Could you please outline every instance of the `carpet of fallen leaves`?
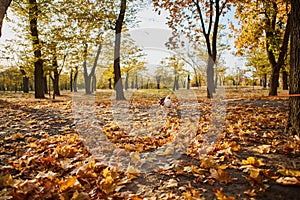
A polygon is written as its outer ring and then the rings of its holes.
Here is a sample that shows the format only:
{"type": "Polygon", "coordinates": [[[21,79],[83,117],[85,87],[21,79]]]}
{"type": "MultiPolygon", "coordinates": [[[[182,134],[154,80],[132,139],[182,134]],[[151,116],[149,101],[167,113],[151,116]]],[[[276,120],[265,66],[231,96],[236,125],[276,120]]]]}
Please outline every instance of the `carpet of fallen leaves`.
{"type": "MultiPolygon", "coordinates": [[[[241,89],[237,90],[233,88],[228,90],[222,105],[226,105],[226,113],[222,131],[208,153],[202,153],[205,139],[214,135],[214,129],[209,128],[212,115],[211,109],[213,102],[204,97],[205,91],[199,92],[198,96],[200,117],[197,132],[185,152],[180,155],[176,160],[162,166],[154,168],[146,172],[142,172],[137,168],[130,166],[123,170],[106,165],[91,153],[90,148],[86,146],[86,140],[91,138],[82,137],[77,131],[72,112],[72,99],[71,94],[59,97],[55,100],[47,99],[35,100],[33,94],[9,93],[0,93],[0,199],[58,199],[62,200],[101,199],[206,199],[228,200],[235,199],[299,199],[300,175],[300,137],[284,134],[288,113],[288,102],[286,97],[268,98],[264,90],[241,89]]],[[[126,151],[130,152],[132,162],[142,166],[146,164],[140,157],[140,153],[154,150],[170,142],[183,122],[178,113],[168,116],[158,113],[158,118],[164,126],[152,126],[151,135],[147,130],[151,116],[147,115],[147,110],[157,104],[157,99],[164,94],[158,92],[148,95],[141,90],[136,95],[130,103],[135,117],[134,123],[126,125],[131,128],[123,129],[114,122],[111,110],[111,91],[99,91],[95,103],[103,132],[108,140],[126,151]],[[135,130],[136,126],[143,127],[144,132],[137,136],[135,130]]],[[[174,151],[167,148],[161,156],[167,156],[174,151]]]]}

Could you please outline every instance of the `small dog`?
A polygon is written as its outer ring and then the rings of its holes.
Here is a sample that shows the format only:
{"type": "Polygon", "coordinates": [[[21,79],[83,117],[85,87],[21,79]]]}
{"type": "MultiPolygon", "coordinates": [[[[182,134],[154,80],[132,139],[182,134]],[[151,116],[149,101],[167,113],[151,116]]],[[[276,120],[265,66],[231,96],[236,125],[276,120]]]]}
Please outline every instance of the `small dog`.
{"type": "Polygon", "coordinates": [[[172,106],[172,102],[170,97],[168,94],[168,96],[160,98],[158,102],[158,103],[163,111],[164,111],[165,114],[168,115],[172,106]]]}

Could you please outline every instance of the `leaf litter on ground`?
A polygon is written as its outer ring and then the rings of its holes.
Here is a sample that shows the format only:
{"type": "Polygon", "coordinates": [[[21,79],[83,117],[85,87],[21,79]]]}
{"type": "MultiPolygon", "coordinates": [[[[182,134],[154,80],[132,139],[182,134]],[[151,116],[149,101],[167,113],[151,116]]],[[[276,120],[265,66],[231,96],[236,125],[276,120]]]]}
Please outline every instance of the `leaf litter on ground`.
{"type": "MultiPolygon", "coordinates": [[[[213,145],[205,144],[205,139],[214,132],[209,123],[212,118],[211,107],[211,102],[204,98],[199,98],[201,114],[198,121],[198,128],[197,133],[182,156],[172,163],[156,168],[149,172],[143,173],[134,165],[146,163],[140,158],[143,152],[154,150],[170,142],[183,122],[179,117],[161,118],[163,126],[153,125],[146,107],[154,105],[157,99],[155,94],[146,99],[132,101],[132,114],[135,118],[132,124],[119,125],[114,123],[111,108],[111,104],[107,98],[97,100],[95,104],[102,109],[97,110],[99,116],[104,117],[103,131],[110,142],[131,153],[132,166],[128,166],[124,172],[97,161],[85,145],[86,141],[74,128],[71,99],[66,97],[62,101],[54,102],[47,99],[41,100],[35,100],[31,97],[2,93],[0,103],[1,114],[0,127],[0,154],[1,158],[0,177],[0,189],[1,199],[99,199],[108,198],[141,199],[145,198],[160,199],[244,199],[259,198],[265,193],[274,194],[271,186],[275,184],[286,187],[293,186],[299,186],[299,160],[300,144],[298,136],[286,136],[283,132],[287,117],[285,99],[269,99],[261,97],[253,97],[234,100],[226,100],[226,117],[222,132],[213,145]],[[203,153],[203,145],[210,149],[203,153]],[[244,187],[237,188],[242,183],[244,187]],[[145,188],[150,191],[140,191],[145,188]],[[153,130],[147,131],[150,126],[153,130]],[[140,187],[134,190],[134,186],[140,187]],[[121,128],[125,126],[126,130],[121,128]]],[[[174,149],[168,147],[160,154],[165,157],[173,153],[174,149]]],[[[291,189],[290,197],[297,198],[291,189]]]]}

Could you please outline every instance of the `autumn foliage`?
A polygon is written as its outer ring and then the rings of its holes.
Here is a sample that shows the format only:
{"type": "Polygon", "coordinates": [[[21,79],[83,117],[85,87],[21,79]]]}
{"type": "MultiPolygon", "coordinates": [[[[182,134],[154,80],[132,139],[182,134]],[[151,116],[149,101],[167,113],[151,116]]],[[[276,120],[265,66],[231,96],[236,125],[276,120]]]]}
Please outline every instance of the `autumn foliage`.
{"type": "MultiPolygon", "coordinates": [[[[298,136],[290,136],[282,133],[287,120],[286,99],[270,99],[258,94],[249,97],[245,97],[238,94],[239,98],[234,98],[237,93],[231,92],[232,99],[226,99],[226,113],[222,131],[213,144],[205,144],[206,139],[214,129],[209,128],[213,114],[211,111],[212,101],[202,97],[198,93],[200,118],[197,133],[185,152],[176,159],[162,166],[152,168],[148,171],[142,173],[141,167],[147,165],[147,161],[142,160],[142,154],[168,144],[182,125],[182,121],[176,116],[167,118],[167,122],[152,135],[138,137],[108,120],[103,127],[103,132],[110,141],[130,153],[132,165],[128,165],[124,171],[109,165],[90,152],[84,137],[76,131],[71,110],[72,103],[68,97],[62,97],[61,101],[51,102],[51,100],[34,100],[32,96],[12,95],[2,95],[0,103],[1,114],[0,127],[1,132],[0,149],[1,156],[0,179],[0,191],[3,199],[105,199],[109,198],[128,199],[156,198],[161,199],[247,199],[254,198],[261,199],[263,194],[277,195],[278,199],[284,199],[286,194],[291,199],[296,199],[296,193],[292,186],[300,186],[299,158],[300,140],[298,136]],[[286,186],[287,193],[280,196],[271,188],[286,186]]],[[[154,99],[155,95],[151,94],[141,102],[135,101],[136,121],[133,128],[147,122],[146,110],[137,110],[138,106],[155,104],[154,99]]],[[[111,109],[108,99],[111,93],[101,92],[102,97],[94,104],[104,112],[111,109]]],[[[161,156],[167,157],[172,154],[173,149],[166,149],[161,156]]],[[[137,99],[141,99],[139,95],[146,95],[142,92],[137,92],[137,99]]]]}

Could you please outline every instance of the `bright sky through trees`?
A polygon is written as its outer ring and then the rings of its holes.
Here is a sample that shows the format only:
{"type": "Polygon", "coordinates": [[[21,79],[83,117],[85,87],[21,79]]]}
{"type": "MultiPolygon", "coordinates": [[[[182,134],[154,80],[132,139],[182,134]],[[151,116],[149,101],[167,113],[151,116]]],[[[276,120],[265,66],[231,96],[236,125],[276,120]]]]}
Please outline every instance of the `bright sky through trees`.
{"type": "MultiPolygon", "coordinates": [[[[146,60],[150,66],[159,64],[162,59],[170,55],[171,51],[166,48],[165,45],[171,35],[171,29],[167,26],[166,22],[167,12],[163,12],[159,15],[153,11],[151,4],[138,13],[140,21],[138,27],[130,30],[129,31],[131,35],[132,39],[134,39],[139,46],[143,47],[144,52],[147,54],[146,60]]],[[[225,60],[224,66],[225,65],[227,69],[226,74],[232,74],[236,73],[236,68],[239,67],[240,69],[244,67],[244,63],[241,58],[237,58],[234,54],[234,39],[226,36],[230,31],[225,30],[226,34],[225,35],[226,38],[222,38],[222,41],[227,43],[231,46],[231,50],[224,53],[220,56],[225,60]]],[[[9,26],[11,25],[5,20],[3,26],[3,31],[2,36],[0,39],[0,45],[3,45],[7,39],[14,38],[15,34],[14,33],[9,26]]],[[[230,20],[232,22],[236,25],[237,21],[234,17],[234,10],[233,10],[221,19],[221,24],[228,25],[230,20]]],[[[0,63],[6,63],[7,60],[0,59],[0,63]]],[[[12,17],[10,13],[8,9],[8,17],[12,17]]]]}

